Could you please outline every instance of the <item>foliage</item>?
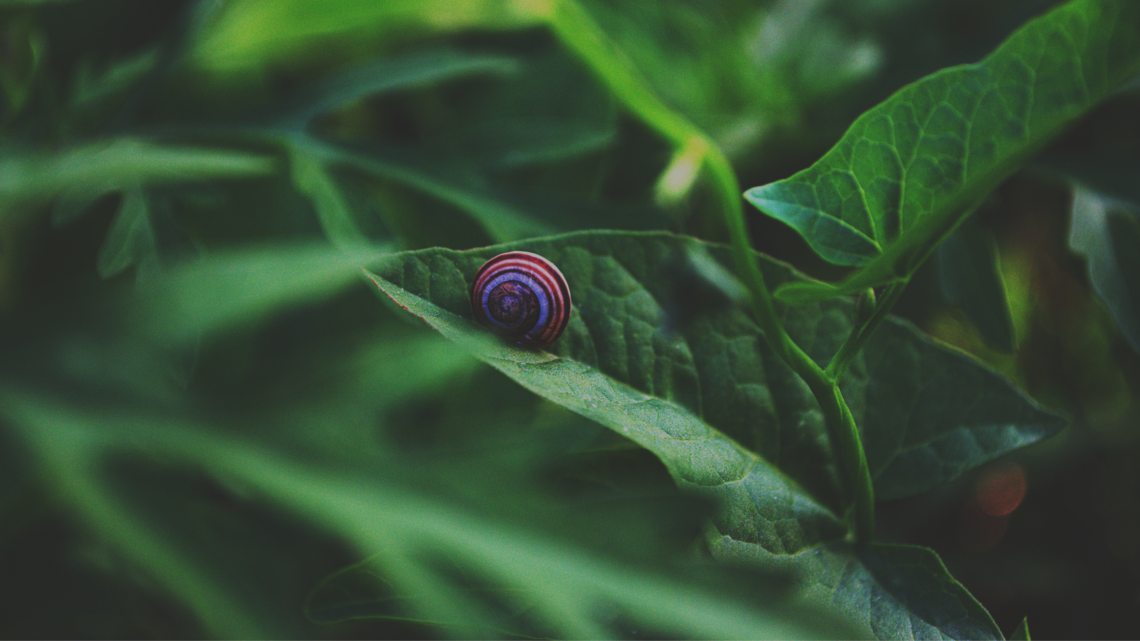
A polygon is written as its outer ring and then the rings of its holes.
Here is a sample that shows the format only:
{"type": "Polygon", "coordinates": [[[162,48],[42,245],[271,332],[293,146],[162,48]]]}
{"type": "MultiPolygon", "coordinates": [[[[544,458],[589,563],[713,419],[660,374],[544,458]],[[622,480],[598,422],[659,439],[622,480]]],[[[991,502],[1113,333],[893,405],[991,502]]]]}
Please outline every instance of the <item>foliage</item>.
{"type": "MultiPolygon", "coordinates": [[[[980,62],[941,69],[976,52],[921,57],[927,69],[900,68],[891,25],[920,21],[931,32],[954,3],[736,2],[604,3],[581,0],[320,3],[310,0],[158,3],[73,1],[8,3],[0,12],[7,48],[1,59],[0,311],[6,360],[0,367],[0,439],[3,443],[0,630],[7,636],[422,637],[873,637],[1030,638],[1025,611],[994,617],[933,550],[875,523],[898,500],[936,506],[939,488],[954,487],[1066,429],[1066,418],[1033,397],[1016,359],[1033,352],[1024,287],[993,227],[991,194],[1140,72],[1140,6],[1129,0],[1073,0],[1046,11],[1029,0],[980,62]],[[575,303],[567,333],[547,350],[527,350],[490,337],[470,320],[469,283],[483,261],[510,248],[538,252],[560,266],[575,303]],[[907,287],[955,303],[978,330],[977,359],[891,313],[907,287]]],[[[1091,282],[1132,347],[1137,347],[1134,193],[1101,194],[1058,147],[1041,161],[1074,180],[1072,248],[1087,255],[1091,282]]],[[[1002,23],[976,6],[981,24],[1002,23]]]]}

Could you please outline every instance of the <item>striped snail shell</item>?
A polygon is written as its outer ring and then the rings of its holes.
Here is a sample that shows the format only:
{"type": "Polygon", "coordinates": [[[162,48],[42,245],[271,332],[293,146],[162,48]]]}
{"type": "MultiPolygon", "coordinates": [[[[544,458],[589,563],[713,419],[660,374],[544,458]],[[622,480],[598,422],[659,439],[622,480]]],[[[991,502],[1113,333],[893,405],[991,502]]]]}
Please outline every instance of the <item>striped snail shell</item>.
{"type": "Polygon", "coordinates": [[[565,278],[555,265],[542,256],[527,252],[515,251],[498,255],[486,262],[476,273],[471,289],[471,300],[475,318],[485,327],[495,333],[509,338],[524,346],[542,349],[554,342],[566,328],[571,312],[571,298],[565,278]]]}

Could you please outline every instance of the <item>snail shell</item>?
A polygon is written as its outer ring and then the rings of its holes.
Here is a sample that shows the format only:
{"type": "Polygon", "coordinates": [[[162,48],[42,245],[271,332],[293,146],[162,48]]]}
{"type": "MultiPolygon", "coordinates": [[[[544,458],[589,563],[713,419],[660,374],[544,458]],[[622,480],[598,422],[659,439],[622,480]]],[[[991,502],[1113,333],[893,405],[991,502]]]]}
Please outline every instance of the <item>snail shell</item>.
{"type": "Polygon", "coordinates": [[[542,256],[527,252],[515,251],[498,255],[486,262],[476,273],[471,289],[471,300],[475,318],[485,327],[497,334],[510,338],[527,347],[542,348],[554,342],[566,328],[571,312],[571,297],[565,278],[555,265],[542,256]]]}

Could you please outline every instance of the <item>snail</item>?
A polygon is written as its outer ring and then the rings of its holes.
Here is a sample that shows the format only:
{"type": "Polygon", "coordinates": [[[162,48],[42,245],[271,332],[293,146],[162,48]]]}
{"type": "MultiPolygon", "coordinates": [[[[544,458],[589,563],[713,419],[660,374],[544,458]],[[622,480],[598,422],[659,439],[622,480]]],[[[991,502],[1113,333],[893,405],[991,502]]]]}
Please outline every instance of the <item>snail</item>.
{"type": "Polygon", "coordinates": [[[520,345],[535,348],[543,348],[554,342],[566,328],[571,312],[571,298],[566,280],[556,266],[544,257],[529,252],[513,251],[496,256],[487,261],[476,273],[471,288],[471,300],[475,318],[485,327],[495,333],[514,340],[520,345]]]}

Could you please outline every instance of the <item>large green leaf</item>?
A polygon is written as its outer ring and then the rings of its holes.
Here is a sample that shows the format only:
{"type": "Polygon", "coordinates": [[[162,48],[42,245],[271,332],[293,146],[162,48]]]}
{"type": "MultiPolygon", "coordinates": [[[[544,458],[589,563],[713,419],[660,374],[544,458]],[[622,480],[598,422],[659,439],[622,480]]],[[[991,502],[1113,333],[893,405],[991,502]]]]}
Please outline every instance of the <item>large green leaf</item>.
{"type": "MultiPolygon", "coordinates": [[[[550,348],[558,357],[549,369],[506,372],[533,390],[605,424],[597,409],[574,399],[575,379],[590,376],[603,387],[617,383],[649,398],[686,411],[745,450],[773,463],[835,511],[843,508],[843,492],[834,476],[821,411],[804,383],[772,353],[752,319],[740,309],[709,294],[716,284],[695,278],[693,255],[730,265],[725,248],[663,233],[597,232],[564,235],[495,249],[524,248],[548,256],[558,264],[570,283],[575,309],[565,337],[550,348]]],[[[937,487],[979,464],[1060,430],[1064,420],[1038,406],[1000,376],[963,353],[935,343],[907,322],[892,318],[869,341],[841,384],[859,426],[878,493],[884,498],[898,498],[937,487]]],[[[384,289],[386,282],[427,300],[431,309],[417,309],[417,315],[448,313],[456,337],[479,330],[462,318],[470,318],[467,284],[480,264],[498,251],[433,249],[396,255],[376,271],[374,279],[384,289]]],[[[833,300],[803,307],[779,307],[790,335],[818,362],[824,365],[851,331],[854,313],[848,301],[833,300]]],[[[775,285],[798,279],[787,266],[762,258],[766,280],[775,285]]],[[[512,359],[545,361],[550,354],[492,345],[512,359]]]]}
{"type": "Polygon", "coordinates": [[[1025,25],[980,63],[943,70],[906,87],[859,118],[831,151],[809,168],[785,180],[748,190],[745,197],[762,211],[794,227],[821,257],[836,264],[861,267],[839,286],[815,282],[794,283],[778,293],[785,301],[804,302],[857,291],[907,277],[988,193],[1053,136],[1140,71],[1140,5],[1131,0],[1075,0],[1025,25]]]}
{"type": "Polygon", "coordinates": [[[897,319],[885,324],[869,341],[841,386],[858,424],[879,500],[908,497],[947,483],[980,464],[1058,432],[1067,421],[1030,400],[1003,377],[966,354],[932,341],[910,324],[897,319]]]}
{"type": "MultiPolygon", "coordinates": [[[[783,555],[800,551],[807,541],[842,538],[845,530],[839,520],[772,465],[711,426],[670,398],[667,390],[659,389],[660,396],[646,394],[584,362],[487,340],[484,332],[456,313],[440,308],[378,276],[373,280],[399,305],[425,320],[445,336],[469,348],[476,356],[542,396],[607,426],[654,452],[663,460],[680,486],[706,493],[741,511],[734,521],[762,539],[767,550],[783,555]]],[[[629,347],[630,355],[643,352],[633,365],[639,369],[648,364],[658,371],[659,387],[670,386],[668,363],[650,364],[644,358],[653,347],[635,339],[629,347]]],[[[454,256],[438,260],[427,259],[450,271],[455,270],[454,256]]],[[[441,293],[454,290],[444,278],[432,289],[441,293]]],[[[420,275],[432,280],[441,274],[421,271],[420,275]]],[[[465,287],[459,293],[461,305],[467,306],[465,287]]],[[[470,256],[476,269],[482,258],[470,256]]],[[[407,266],[416,272],[424,263],[407,266]]],[[[569,331],[577,333],[581,328],[571,327],[569,331]]]]}
{"type": "MultiPolygon", "coordinates": [[[[530,390],[609,427],[652,451],[663,461],[679,485],[715,498],[723,508],[715,523],[723,535],[757,548],[754,555],[791,559],[842,539],[846,531],[839,518],[845,501],[828,454],[821,411],[804,383],[772,354],[753,321],[724,296],[709,295],[688,267],[687,256],[707,254],[724,265],[730,263],[726,249],[668,233],[581,233],[468,252],[434,249],[393,255],[376,266],[371,278],[393,301],[530,390]],[[569,282],[576,309],[565,334],[548,352],[524,350],[493,339],[471,322],[466,285],[484,260],[512,247],[541,253],[557,263],[569,282]]],[[[907,323],[891,321],[870,341],[843,384],[861,428],[870,463],[883,496],[905,496],[937,486],[977,464],[1057,430],[1063,422],[1029,401],[1007,382],[964,355],[932,343],[907,323]]],[[[851,329],[852,308],[848,301],[832,300],[805,307],[782,309],[789,332],[817,361],[826,361],[851,329]]],[[[787,266],[763,259],[765,277],[774,285],[797,278],[787,266]]],[[[886,629],[916,614],[902,607],[873,614],[886,629]]]]}

